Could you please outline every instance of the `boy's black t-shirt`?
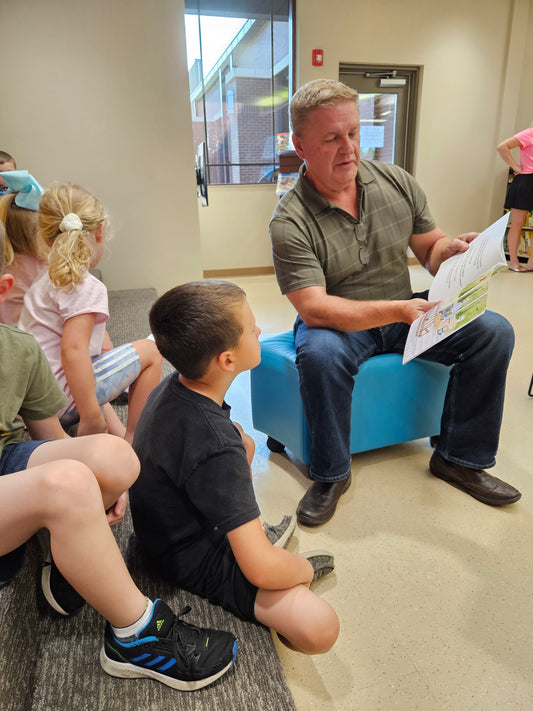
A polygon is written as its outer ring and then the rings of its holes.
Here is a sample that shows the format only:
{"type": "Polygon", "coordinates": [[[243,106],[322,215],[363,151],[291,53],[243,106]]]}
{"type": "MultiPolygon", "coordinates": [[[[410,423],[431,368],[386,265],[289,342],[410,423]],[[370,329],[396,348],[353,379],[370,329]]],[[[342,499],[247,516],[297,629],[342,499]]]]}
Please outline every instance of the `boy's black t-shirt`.
{"type": "Polygon", "coordinates": [[[258,517],[260,513],[255,497],[245,450],[240,434],[230,420],[230,408],[225,402],[222,408],[212,400],[187,388],[180,383],[178,374],[174,373],[166,378],[149,396],[135,431],[133,446],[141,462],[141,472],[130,492],[132,516],[137,538],[152,567],[164,576],[169,577],[189,590],[203,588],[204,576],[212,574],[217,567],[217,558],[227,551],[226,533],[258,517]]]}

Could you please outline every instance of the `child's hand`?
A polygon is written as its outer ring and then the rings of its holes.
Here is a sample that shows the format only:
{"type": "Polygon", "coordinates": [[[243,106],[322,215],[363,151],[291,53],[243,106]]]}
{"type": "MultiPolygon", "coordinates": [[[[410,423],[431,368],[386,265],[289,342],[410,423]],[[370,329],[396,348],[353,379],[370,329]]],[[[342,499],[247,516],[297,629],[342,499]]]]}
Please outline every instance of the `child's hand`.
{"type": "Polygon", "coordinates": [[[107,425],[105,420],[99,412],[98,416],[90,417],[80,417],[77,434],[77,436],[83,436],[92,434],[107,433],[108,431],[107,425]]]}
{"type": "Polygon", "coordinates": [[[110,526],[120,522],[123,518],[126,512],[127,505],[128,501],[128,493],[124,492],[115,503],[106,512],[106,517],[110,526]]]}

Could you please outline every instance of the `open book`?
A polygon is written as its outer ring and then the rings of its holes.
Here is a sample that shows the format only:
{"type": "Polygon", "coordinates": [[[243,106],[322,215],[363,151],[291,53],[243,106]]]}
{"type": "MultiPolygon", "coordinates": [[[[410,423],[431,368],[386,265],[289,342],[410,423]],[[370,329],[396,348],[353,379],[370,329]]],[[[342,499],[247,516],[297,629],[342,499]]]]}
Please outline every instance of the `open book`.
{"type": "Polygon", "coordinates": [[[489,281],[494,273],[507,268],[507,264],[503,247],[503,240],[509,217],[508,212],[478,235],[469,245],[469,249],[444,261],[436,274],[429,291],[429,301],[440,302],[411,324],[403,355],[403,364],[411,360],[482,314],[486,309],[489,281]]]}

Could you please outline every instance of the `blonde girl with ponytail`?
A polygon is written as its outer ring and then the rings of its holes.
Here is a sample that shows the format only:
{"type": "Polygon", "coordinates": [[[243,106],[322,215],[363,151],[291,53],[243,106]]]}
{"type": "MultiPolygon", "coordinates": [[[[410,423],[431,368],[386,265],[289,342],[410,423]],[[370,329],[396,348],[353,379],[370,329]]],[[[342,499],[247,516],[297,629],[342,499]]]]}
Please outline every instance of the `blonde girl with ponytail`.
{"type": "Polygon", "coordinates": [[[26,294],[18,328],[33,334],[51,364],[53,372],[68,398],[67,404],[59,414],[60,420],[65,427],[78,422],[78,436],[106,432],[124,437],[131,444],[136,424],[147,397],[161,378],[162,358],[152,340],[144,339],[112,349],[104,326],[109,316],[106,286],[90,272],[100,261],[104,253],[107,216],[103,207],[93,195],[79,186],[66,183],[54,185],[43,193],[39,207],[39,224],[43,240],[49,249],[48,268],[34,283],[26,294]],[[126,429],[121,423],[109,402],[128,388],[128,416],[126,429]]]}

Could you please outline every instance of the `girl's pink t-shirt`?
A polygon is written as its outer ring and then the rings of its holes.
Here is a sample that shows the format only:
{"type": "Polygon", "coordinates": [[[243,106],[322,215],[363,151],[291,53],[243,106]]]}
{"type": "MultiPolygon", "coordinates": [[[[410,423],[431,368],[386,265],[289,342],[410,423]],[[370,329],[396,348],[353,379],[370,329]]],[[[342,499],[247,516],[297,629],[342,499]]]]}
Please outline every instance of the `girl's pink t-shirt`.
{"type": "Polygon", "coordinates": [[[533,173],[533,128],[528,128],[516,134],[515,137],[520,143],[520,163],[522,170],[522,174],[529,174],[533,173]]]}
{"type": "Polygon", "coordinates": [[[89,355],[93,357],[101,354],[106,322],[109,318],[107,289],[103,283],[87,271],[82,280],[71,292],[61,289],[55,289],[46,269],[34,282],[24,297],[24,303],[18,324],[18,328],[32,334],[40,345],[50,363],[53,372],[69,401],[60,414],[67,410],[74,402],[68,387],[61,361],[61,341],[65,322],[72,317],[88,313],[95,314],[96,318],[89,345],[89,355]]]}

